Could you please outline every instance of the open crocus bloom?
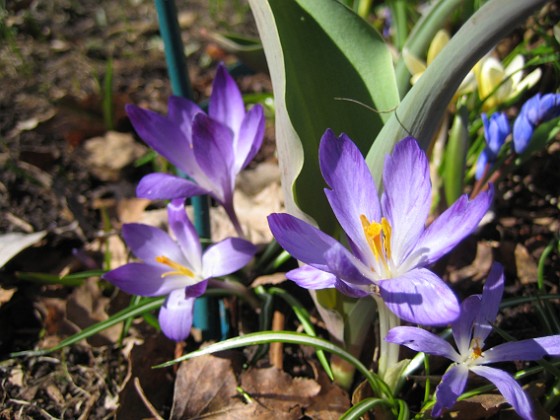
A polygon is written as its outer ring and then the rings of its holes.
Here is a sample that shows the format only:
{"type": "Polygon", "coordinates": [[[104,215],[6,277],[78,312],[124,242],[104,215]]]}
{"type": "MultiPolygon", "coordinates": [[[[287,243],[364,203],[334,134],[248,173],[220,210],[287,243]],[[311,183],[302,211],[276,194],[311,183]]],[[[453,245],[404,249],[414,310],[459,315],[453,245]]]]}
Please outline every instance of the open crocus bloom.
{"type": "Polygon", "coordinates": [[[128,293],[143,296],[167,296],[159,314],[159,320],[162,330],[166,336],[176,341],[182,341],[189,335],[192,323],[194,299],[205,292],[209,278],[226,275],[236,271],[248,263],[256,251],[255,247],[248,241],[238,238],[228,238],[211,246],[203,253],[198,235],[186,214],[182,198],[171,202],[168,206],[168,214],[170,229],[174,236],[175,240],[162,230],[151,226],[140,224],[124,224],[122,230],[124,240],[135,256],[144,261],[130,263],[110,271],[102,277],[128,293]]]}
{"type": "Polygon", "coordinates": [[[233,207],[233,193],[236,175],[253,159],[263,141],[265,120],[262,105],[256,105],[246,112],[241,94],[236,84],[223,65],[219,65],[215,78],[207,115],[193,102],[184,98],[174,96],[170,97],[166,116],[128,104],[126,110],[135,129],[139,135],[149,146],[190,177],[191,181],[172,175],[159,173],[147,175],[140,182],[137,188],[137,195],[144,198],[155,199],[185,198],[203,194],[209,194],[224,207],[239,233],[240,229],[233,207]]]}
{"type": "Polygon", "coordinates": [[[481,376],[492,382],[523,419],[535,419],[530,402],[520,386],[511,375],[502,370],[485,366],[490,363],[521,360],[529,361],[538,360],[547,355],[560,355],[560,335],[551,336],[508,342],[484,351],[484,343],[491,331],[499,309],[504,287],[503,268],[498,264],[494,264],[483,289],[482,295],[472,295],[463,301],[461,315],[451,326],[457,350],[440,337],[420,328],[404,326],[396,327],[390,330],[385,339],[390,342],[403,345],[417,351],[446,357],[454,362],[447,370],[436,390],[436,401],[431,414],[436,417],[440,415],[443,409],[452,407],[465,388],[469,371],[481,376]]]}
{"type": "Polygon", "coordinates": [[[425,268],[449,251],[476,227],[490,205],[493,193],[492,188],[470,201],[464,195],[426,229],[425,225],[430,211],[431,184],[427,157],[413,138],[408,137],[398,143],[384,165],[383,181],[384,191],[380,200],[370,172],[362,155],[353,142],[344,134],[337,138],[331,130],[327,130],[321,139],[319,155],[322,174],[330,189],[324,189],[330,205],[347,237],[351,251],[334,239],[313,226],[288,214],[273,214],[269,216],[269,225],[276,239],[293,257],[309,265],[288,272],[287,277],[303,287],[310,289],[336,288],[347,295],[358,297],[369,295],[380,296],[391,311],[400,318],[410,322],[428,325],[444,324],[453,321],[459,315],[459,304],[451,290],[436,274],[425,268]]]}

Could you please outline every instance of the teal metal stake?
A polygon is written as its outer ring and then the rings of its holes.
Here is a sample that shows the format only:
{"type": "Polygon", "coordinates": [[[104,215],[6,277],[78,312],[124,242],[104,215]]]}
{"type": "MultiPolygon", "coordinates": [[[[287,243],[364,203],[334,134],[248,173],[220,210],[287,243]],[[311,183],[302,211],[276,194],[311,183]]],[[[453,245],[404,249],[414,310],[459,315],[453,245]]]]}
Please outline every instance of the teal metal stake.
{"type": "MultiPolygon", "coordinates": [[[[163,41],[166,61],[173,94],[193,100],[192,88],[188,76],[187,62],[184,54],[183,47],[177,16],[177,11],[174,0],[155,0],[160,32],[163,41]]],[[[220,321],[220,306],[224,304],[215,298],[202,297],[196,300],[194,308],[194,326],[202,331],[203,340],[216,340],[224,337],[227,333],[222,334],[221,327],[225,323],[220,321]]],[[[207,196],[191,197],[191,202],[194,212],[194,224],[198,234],[202,238],[210,238],[211,231],[210,229],[209,204],[207,196]]]]}

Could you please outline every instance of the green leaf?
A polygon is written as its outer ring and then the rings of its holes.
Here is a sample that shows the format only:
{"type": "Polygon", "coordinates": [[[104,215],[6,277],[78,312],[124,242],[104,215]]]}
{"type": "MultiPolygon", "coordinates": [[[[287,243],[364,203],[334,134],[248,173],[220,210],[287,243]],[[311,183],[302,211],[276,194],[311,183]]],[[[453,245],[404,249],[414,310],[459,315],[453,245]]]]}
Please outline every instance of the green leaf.
{"type": "Polygon", "coordinates": [[[24,351],[10,354],[10,357],[27,356],[38,356],[48,354],[85,339],[128,319],[141,315],[145,313],[159,308],[163,303],[166,297],[158,297],[156,298],[148,298],[142,301],[138,304],[129,306],[129,307],[118,312],[106,320],[95,324],[82,330],[78,333],[70,337],[63,340],[57,345],[49,349],[33,351],[24,351]]]}
{"type": "Polygon", "coordinates": [[[318,163],[318,145],[325,130],[330,127],[337,133],[346,132],[364,152],[369,149],[371,143],[398,102],[398,95],[390,53],[382,38],[372,27],[344,5],[334,0],[249,0],[251,5],[267,58],[275,94],[278,155],[283,169],[283,184],[286,189],[287,211],[300,217],[302,211],[313,218],[321,228],[332,233],[336,225],[321,187],[323,185],[318,163]]]}
{"type": "Polygon", "coordinates": [[[251,345],[268,344],[274,342],[280,342],[311,346],[334,354],[354,365],[359,372],[363,375],[377,395],[383,395],[388,400],[390,404],[393,404],[394,398],[389,388],[377,375],[372,372],[355,357],[341,348],[323,339],[315,337],[311,337],[305,334],[282,331],[263,331],[261,332],[253,333],[212,344],[202,349],[189,353],[171,361],[153,367],[156,368],[166,367],[190,359],[204,355],[232,349],[251,345]]]}
{"type": "Polygon", "coordinates": [[[481,7],[460,29],[435,59],[415,85],[411,89],[378,135],[369,152],[366,159],[376,181],[380,185],[382,167],[386,154],[390,153],[395,143],[408,135],[413,135],[423,149],[427,150],[438,127],[440,121],[448,105],[461,82],[469,71],[484,54],[533,12],[546,3],[546,0],[490,0],[481,7]]]}

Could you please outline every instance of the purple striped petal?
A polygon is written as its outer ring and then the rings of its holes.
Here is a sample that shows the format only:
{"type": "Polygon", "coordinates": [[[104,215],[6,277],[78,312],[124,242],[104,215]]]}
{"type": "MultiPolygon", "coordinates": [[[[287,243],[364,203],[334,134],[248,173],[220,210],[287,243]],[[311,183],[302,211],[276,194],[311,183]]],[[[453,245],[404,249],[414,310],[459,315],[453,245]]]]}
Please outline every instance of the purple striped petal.
{"type": "Polygon", "coordinates": [[[384,191],[381,201],[384,216],[389,220],[392,230],[391,248],[393,261],[398,265],[402,263],[413,248],[424,230],[426,221],[429,214],[431,203],[431,185],[428,160],[425,153],[420,148],[416,140],[411,137],[407,137],[396,144],[392,153],[385,161],[383,176],[384,191]]]}
{"type": "Polygon", "coordinates": [[[488,191],[482,192],[473,200],[469,200],[466,195],[461,196],[455,203],[442,214],[426,229],[416,245],[416,249],[425,249],[424,260],[420,262],[425,266],[430,264],[436,261],[448,252],[475,229],[482,218],[486,213],[490,206],[493,196],[493,187],[491,186],[488,191]]]}
{"type": "Polygon", "coordinates": [[[221,123],[208,117],[203,112],[195,115],[193,122],[193,147],[195,156],[200,168],[213,185],[213,191],[215,195],[221,202],[228,201],[232,196],[234,184],[234,178],[236,174],[232,172],[233,160],[233,132],[228,127],[221,123]]]}
{"type": "Polygon", "coordinates": [[[324,271],[329,271],[325,257],[325,253],[338,242],[333,238],[305,222],[291,215],[282,213],[273,213],[267,218],[272,234],[281,246],[296,259],[324,271]]]}
{"type": "Polygon", "coordinates": [[[336,217],[344,230],[351,240],[361,251],[365,255],[371,254],[365,236],[360,216],[365,215],[369,221],[380,221],[381,217],[378,194],[370,172],[361,153],[354,143],[344,134],[337,138],[333,131],[328,128],[320,141],[319,157],[321,172],[326,182],[332,190],[325,190],[326,195],[336,217]]]}
{"type": "Polygon", "coordinates": [[[385,341],[405,346],[415,351],[435,355],[442,356],[456,362],[460,360],[460,356],[451,345],[440,337],[432,333],[420,328],[407,326],[399,326],[390,329],[385,339],[385,341]]]}
{"type": "Polygon", "coordinates": [[[471,295],[464,300],[461,305],[461,313],[457,320],[452,325],[452,330],[455,342],[460,354],[464,355],[469,354],[474,321],[480,310],[481,300],[481,295],[471,295]]]}
{"type": "Polygon", "coordinates": [[[174,165],[190,175],[189,169],[186,164],[192,157],[189,147],[189,143],[184,133],[174,124],[167,118],[155,112],[143,109],[132,104],[128,104],[125,109],[135,130],[142,139],[153,149],[174,165]]]}
{"type": "Polygon", "coordinates": [[[174,291],[168,296],[160,310],[159,315],[159,320],[160,326],[164,334],[169,338],[177,342],[185,340],[189,336],[192,325],[193,317],[193,310],[195,298],[185,298],[185,290],[180,289],[174,291]]]}
{"type": "Polygon", "coordinates": [[[483,364],[490,363],[494,363],[506,361],[528,361],[539,360],[546,356],[560,356],[560,335],[549,336],[504,343],[496,346],[488,350],[483,353],[483,364]]]}
{"type": "Polygon", "coordinates": [[[466,366],[462,364],[452,365],[448,368],[436,390],[436,402],[431,413],[433,417],[437,417],[441,415],[444,408],[451,408],[455,403],[457,399],[462,393],[466,385],[469,370],[466,366]]]}
{"type": "Polygon", "coordinates": [[[256,247],[248,241],[238,238],[228,238],[209,247],[204,253],[202,257],[203,273],[203,278],[208,278],[225,275],[235,272],[247,264],[253,257],[256,251],[256,247]]]}
{"type": "Polygon", "coordinates": [[[310,290],[317,290],[335,287],[336,282],[336,278],[333,274],[320,270],[309,265],[303,265],[303,266],[286,273],[286,278],[294,282],[301,287],[310,290]]]}
{"type": "Polygon", "coordinates": [[[193,225],[187,216],[183,199],[176,199],[167,205],[169,226],[171,231],[175,237],[182,252],[184,257],[188,262],[191,269],[196,273],[202,273],[202,250],[199,237],[193,225]]]}
{"type": "Polygon", "coordinates": [[[211,95],[209,103],[209,116],[214,119],[230,127],[235,133],[239,132],[245,113],[245,109],[243,100],[240,91],[232,77],[231,77],[224,66],[221,62],[218,67],[214,81],[211,95]]]}
{"type": "Polygon", "coordinates": [[[160,296],[165,295],[177,289],[181,289],[185,287],[188,279],[183,276],[172,276],[162,277],[164,273],[169,271],[169,267],[161,265],[156,266],[142,263],[130,263],[110,271],[102,276],[103,278],[124,291],[130,294],[144,296],[160,296]]]}
{"type": "Polygon", "coordinates": [[[123,225],[122,230],[123,237],[127,245],[136,257],[149,264],[158,264],[155,260],[156,257],[163,255],[172,260],[180,263],[184,258],[179,246],[175,243],[167,233],[155,227],[143,224],[132,223],[123,225]]]}
{"type": "Polygon", "coordinates": [[[178,125],[188,141],[189,145],[192,145],[192,121],[195,115],[200,112],[203,112],[201,108],[192,101],[183,97],[175,96],[170,96],[168,102],[168,118],[174,123],[178,125]]]}
{"type": "Polygon", "coordinates": [[[330,272],[340,279],[347,283],[352,285],[365,286],[373,285],[374,280],[367,276],[370,271],[365,265],[348,251],[345,247],[338,243],[335,243],[325,254],[325,258],[330,272]]]}
{"type": "Polygon", "coordinates": [[[482,344],[484,342],[492,330],[492,325],[495,321],[499,310],[499,306],[502,298],[504,287],[504,282],[503,267],[498,263],[494,263],[486,280],[481,298],[480,308],[475,318],[473,327],[473,338],[478,338],[482,344]]]}
{"type": "Polygon", "coordinates": [[[359,289],[352,285],[347,283],[340,279],[335,277],[335,288],[340,292],[350,297],[359,299],[368,296],[369,294],[366,290],[359,289]]]}
{"type": "Polygon", "coordinates": [[[244,118],[239,131],[235,136],[234,145],[234,153],[235,161],[233,169],[233,173],[238,173],[251,162],[260,148],[264,138],[265,122],[264,111],[261,105],[257,104],[248,111],[244,118]]]}
{"type": "Polygon", "coordinates": [[[507,373],[501,370],[484,366],[471,366],[471,371],[487,379],[495,385],[506,400],[515,410],[521,417],[527,420],[531,420],[535,418],[531,402],[519,384],[507,373]]]}
{"type": "Polygon", "coordinates": [[[458,316],[460,312],[460,307],[456,297],[451,290],[437,275],[426,269],[421,268],[412,270],[398,277],[380,281],[376,284],[380,287],[381,296],[389,309],[402,319],[408,322],[426,325],[442,325],[453,322],[458,316]]]}
{"type": "Polygon", "coordinates": [[[136,190],[137,197],[146,198],[154,200],[163,199],[186,198],[211,193],[207,189],[200,186],[191,181],[172,175],[160,173],[153,173],[145,176],[141,179],[136,190]]]}
{"type": "Polygon", "coordinates": [[[208,280],[204,280],[194,285],[185,288],[185,297],[188,298],[195,298],[200,296],[205,293],[208,285],[208,280]]]}

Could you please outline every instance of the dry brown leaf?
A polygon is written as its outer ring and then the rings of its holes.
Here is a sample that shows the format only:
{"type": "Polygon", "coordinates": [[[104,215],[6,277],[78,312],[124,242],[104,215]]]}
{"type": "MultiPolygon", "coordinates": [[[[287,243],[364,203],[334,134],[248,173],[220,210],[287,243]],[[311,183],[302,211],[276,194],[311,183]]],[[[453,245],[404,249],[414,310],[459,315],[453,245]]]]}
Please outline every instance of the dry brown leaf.
{"type": "Polygon", "coordinates": [[[306,416],[312,419],[323,420],[336,420],[340,418],[342,414],[350,408],[350,402],[348,394],[342,389],[329,379],[323,369],[314,362],[315,367],[314,371],[317,372],[317,381],[321,387],[320,393],[316,397],[312,398],[312,402],[305,410],[306,416]]]}
{"type": "Polygon", "coordinates": [[[482,394],[460,401],[459,400],[443,418],[451,418],[461,420],[486,419],[496,414],[501,406],[505,401],[505,400],[501,394],[482,394]]]}
{"type": "Polygon", "coordinates": [[[146,151],[146,147],[136,142],[131,133],[122,133],[109,131],[102,137],[95,137],[90,139],[85,142],[84,148],[87,153],[86,158],[87,168],[99,179],[105,181],[117,181],[120,176],[120,171],[126,166],[143,155],[146,151]]]}
{"type": "Polygon", "coordinates": [[[519,243],[516,245],[514,250],[515,264],[517,272],[517,276],[523,285],[527,284],[534,283],[537,281],[537,275],[538,271],[537,264],[525,246],[519,243]]]}
{"type": "Polygon", "coordinates": [[[150,200],[142,198],[131,198],[127,199],[123,199],[118,201],[117,208],[117,217],[121,223],[136,223],[140,221],[143,216],[145,212],[146,207],[150,204],[150,200]]]}
{"type": "Polygon", "coordinates": [[[234,418],[233,413],[239,410],[245,413],[246,408],[237,391],[237,380],[230,359],[209,355],[195,358],[181,364],[176,378],[171,415],[171,419],[184,419],[201,417],[210,418],[218,418],[222,416],[229,418],[234,418]]]}
{"type": "MultiPolygon", "coordinates": [[[[102,296],[101,290],[98,286],[97,282],[88,280],[82,285],[74,290],[67,300],[66,311],[66,315],[67,319],[78,326],[83,329],[99,322],[107,320],[109,317],[105,310],[109,303],[109,298],[102,296]]],[[[119,337],[122,329],[122,325],[116,325],[106,329],[88,339],[89,343],[94,346],[106,345],[115,343],[119,337]]]]}
{"type": "Polygon", "coordinates": [[[269,275],[263,275],[256,278],[251,284],[251,289],[261,285],[277,285],[282,283],[286,281],[286,277],[285,273],[281,272],[277,272],[269,275]]]}
{"type": "Polygon", "coordinates": [[[476,247],[476,254],[474,260],[467,265],[452,271],[449,276],[450,283],[455,283],[465,279],[470,278],[476,281],[482,280],[487,274],[491,266],[493,259],[493,245],[488,242],[478,241],[476,247]]]}

